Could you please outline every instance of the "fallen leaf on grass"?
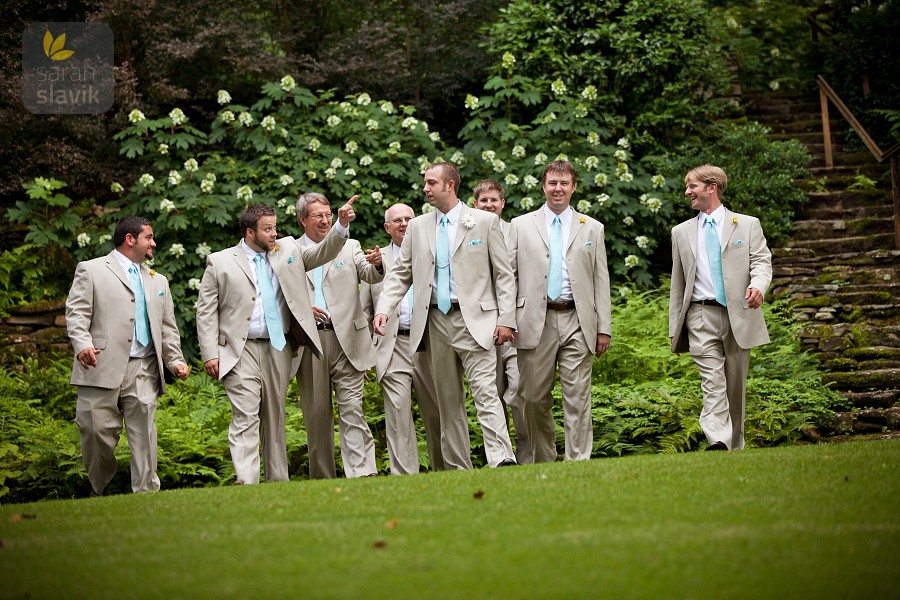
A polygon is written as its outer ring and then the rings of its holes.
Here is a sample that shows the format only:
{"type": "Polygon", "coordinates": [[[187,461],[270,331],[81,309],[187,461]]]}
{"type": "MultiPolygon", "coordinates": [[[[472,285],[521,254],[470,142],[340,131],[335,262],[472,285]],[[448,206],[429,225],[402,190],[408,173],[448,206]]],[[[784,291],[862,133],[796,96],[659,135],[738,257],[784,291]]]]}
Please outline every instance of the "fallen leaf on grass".
{"type": "Polygon", "coordinates": [[[386,542],[382,540],[377,540],[373,542],[373,548],[375,548],[380,549],[385,547],[386,546],[386,542]]]}
{"type": "Polygon", "coordinates": [[[484,492],[481,490],[477,490],[473,495],[474,498],[476,499],[480,499],[484,496],[484,492]]]}
{"type": "Polygon", "coordinates": [[[335,487],[334,490],[335,493],[340,493],[342,492],[342,488],[340,487],[335,487]]]}
{"type": "Polygon", "coordinates": [[[385,527],[389,529],[394,529],[398,526],[399,522],[399,518],[394,518],[385,522],[385,527]]]}

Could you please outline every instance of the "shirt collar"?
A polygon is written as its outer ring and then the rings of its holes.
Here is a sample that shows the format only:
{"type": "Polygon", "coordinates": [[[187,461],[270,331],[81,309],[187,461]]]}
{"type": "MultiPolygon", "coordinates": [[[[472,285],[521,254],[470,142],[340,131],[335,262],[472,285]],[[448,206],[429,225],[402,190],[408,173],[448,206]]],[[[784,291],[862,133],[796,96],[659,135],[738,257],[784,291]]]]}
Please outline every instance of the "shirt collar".
{"type": "Polygon", "coordinates": [[[442,215],[447,217],[450,224],[455,224],[458,220],[460,216],[462,209],[462,202],[460,201],[447,213],[442,213],[440,210],[436,209],[437,217],[437,222],[439,223],[442,215]]]}
{"type": "Polygon", "coordinates": [[[712,213],[708,214],[703,213],[699,213],[701,217],[700,221],[702,225],[705,225],[707,220],[710,218],[714,219],[717,225],[722,223],[725,217],[726,209],[724,205],[720,205],[719,207],[715,209],[712,213]]]}

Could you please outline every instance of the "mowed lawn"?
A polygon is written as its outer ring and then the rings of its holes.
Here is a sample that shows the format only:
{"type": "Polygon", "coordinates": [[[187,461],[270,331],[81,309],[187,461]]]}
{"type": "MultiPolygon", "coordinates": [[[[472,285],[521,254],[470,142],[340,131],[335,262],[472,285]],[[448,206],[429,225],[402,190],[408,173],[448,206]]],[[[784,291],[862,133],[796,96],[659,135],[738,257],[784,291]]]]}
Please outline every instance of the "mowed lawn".
{"type": "Polygon", "coordinates": [[[145,496],[130,495],[0,506],[0,598],[673,598],[696,599],[761,598],[900,598],[900,440],[886,440],[726,452],[643,456],[464,472],[171,491],[145,496]]]}

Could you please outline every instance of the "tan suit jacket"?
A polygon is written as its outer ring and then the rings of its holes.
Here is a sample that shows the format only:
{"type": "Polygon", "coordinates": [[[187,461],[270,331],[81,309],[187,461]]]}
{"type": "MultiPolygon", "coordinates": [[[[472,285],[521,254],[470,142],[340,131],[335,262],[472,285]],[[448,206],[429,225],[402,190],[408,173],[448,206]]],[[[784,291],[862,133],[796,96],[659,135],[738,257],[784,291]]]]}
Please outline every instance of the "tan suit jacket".
{"type": "MultiPolygon", "coordinates": [[[[219,379],[223,378],[237,363],[243,353],[255,301],[256,285],[245,252],[238,245],[209,255],[207,265],[201,284],[197,308],[198,339],[203,362],[219,358],[219,379]]],[[[278,279],[287,309],[281,318],[290,325],[284,329],[293,350],[305,345],[318,357],[322,352],[315,324],[310,300],[305,288],[305,272],[329,261],[338,253],[346,241],[332,228],[321,244],[314,247],[303,247],[292,237],[282,238],[276,242],[277,250],[268,253],[269,260],[278,279]]]]}
{"type": "MultiPolygon", "coordinates": [[[[493,333],[497,325],[515,328],[515,280],[497,215],[473,209],[463,204],[457,229],[456,239],[451,241],[451,272],[458,296],[459,307],[467,329],[478,344],[486,350],[494,348],[493,333]]],[[[376,306],[376,314],[394,315],[398,304],[410,286],[414,284],[413,311],[410,338],[410,350],[418,349],[422,344],[433,294],[435,275],[435,243],[436,211],[413,218],[410,222],[402,244],[399,259],[385,278],[381,295],[376,306]]]]}
{"type": "MultiPolygon", "coordinates": [[[[118,388],[125,377],[134,330],[134,295],[127,275],[112,253],[106,256],[78,263],[66,304],[66,325],[75,354],[70,384],[110,389],[118,388]],[[103,351],[97,355],[97,368],[84,369],[78,362],[77,355],[86,348],[96,348],[103,351]]],[[[140,266],[152,339],[159,371],[160,393],[165,393],[164,366],[173,372],[176,365],[185,363],[180,346],[180,335],[174,316],[174,306],[167,279],[159,273],[153,273],[145,266],[140,266]]]]}
{"type": "MultiPolygon", "coordinates": [[[[588,347],[594,349],[597,343],[597,333],[611,335],[611,308],[609,276],[606,258],[603,224],[590,217],[574,211],[565,257],[577,315],[581,330],[588,347]]],[[[513,219],[509,238],[510,254],[518,285],[516,348],[533,349],[539,342],[545,325],[550,251],[547,229],[542,208],[513,219]]]]}
{"type": "MultiPolygon", "coordinates": [[[[373,336],[373,342],[376,359],[375,364],[376,380],[380,382],[384,376],[393,355],[399,330],[399,301],[393,313],[389,314],[384,336],[377,335],[373,336]]],[[[371,324],[375,314],[375,306],[381,294],[383,286],[382,282],[376,283],[363,283],[360,288],[360,301],[367,323],[371,324]]],[[[389,273],[395,264],[395,260],[389,244],[382,253],[382,259],[385,273],[389,273]]]]}
{"type": "MultiPolygon", "coordinates": [[[[363,372],[375,365],[375,355],[372,343],[370,325],[371,321],[366,317],[360,303],[359,282],[380,283],[385,275],[377,270],[376,266],[368,263],[358,241],[350,239],[344,246],[334,259],[324,265],[322,284],[327,305],[327,311],[331,316],[337,338],[344,353],[356,370],[363,372]]],[[[310,304],[314,303],[314,275],[311,269],[307,274],[307,293],[310,304]]],[[[298,242],[303,248],[310,248],[302,237],[298,242]]],[[[383,261],[386,255],[382,253],[383,261]]]]}
{"type": "MultiPolygon", "coordinates": [[[[722,268],[725,287],[728,317],[735,340],[740,347],[746,349],[768,343],[769,339],[762,311],[748,308],[744,297],[748,287],[757,288],[764,296],[772,278],[771,256],[759,220],[752,216],[734,213],[726,209],[722,239],[722,268]]],[[[689,352],[688,336],[685,321],[692,296],[697,266],[698,216],[678,225],[672,229],[672,242],[673,264],[670,295],[669,322],[669,335],[673,352],[689,352]]]]}

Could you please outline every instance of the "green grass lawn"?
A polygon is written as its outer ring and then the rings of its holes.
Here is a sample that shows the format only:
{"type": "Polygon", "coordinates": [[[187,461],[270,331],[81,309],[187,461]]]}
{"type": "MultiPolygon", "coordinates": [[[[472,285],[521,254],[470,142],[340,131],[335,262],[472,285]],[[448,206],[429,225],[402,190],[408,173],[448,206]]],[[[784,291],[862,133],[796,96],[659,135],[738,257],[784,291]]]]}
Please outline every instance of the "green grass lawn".
{"type": "Polygon", "coordinates": [[[898,598],[900,586],[900,439],[716,453],[642,456],[498,469],[357,480],[311,481],[201,489],[0,506],[0,598],[689,598],[898,598]]]}

